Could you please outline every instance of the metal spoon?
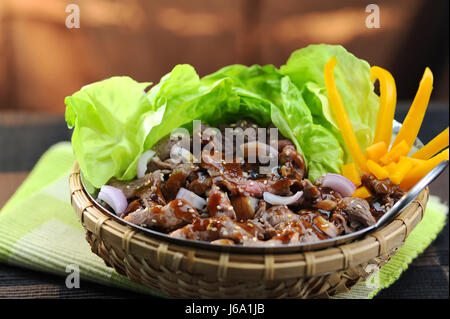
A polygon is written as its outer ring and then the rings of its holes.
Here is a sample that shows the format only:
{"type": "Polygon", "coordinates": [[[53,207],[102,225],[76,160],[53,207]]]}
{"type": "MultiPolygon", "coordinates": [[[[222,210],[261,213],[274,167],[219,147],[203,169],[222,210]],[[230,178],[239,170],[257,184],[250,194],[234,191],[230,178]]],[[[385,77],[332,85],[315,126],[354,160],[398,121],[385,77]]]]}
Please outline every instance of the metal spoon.
{"type": "Polygon", "coordinates": [[[378,229],[380,227],[395,217],[415,199],[419,195],[421,191],[425,188],[439,176],[445,169],[449,165],[449,161],[443,161],[436,166],[427,174],[414,186],[386,213],[382,216],[374,226],[378,229]]]}

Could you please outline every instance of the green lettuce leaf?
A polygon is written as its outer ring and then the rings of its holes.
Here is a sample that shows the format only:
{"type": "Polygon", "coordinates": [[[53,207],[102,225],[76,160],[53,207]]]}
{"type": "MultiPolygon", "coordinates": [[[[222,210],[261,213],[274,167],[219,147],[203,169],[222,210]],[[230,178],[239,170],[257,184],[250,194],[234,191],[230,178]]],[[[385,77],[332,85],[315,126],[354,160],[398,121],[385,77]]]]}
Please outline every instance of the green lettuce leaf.
{"type": "Polygon", "coordinates": [[[308,178],[311,182],[329,172],[340,173],[341,167],[343,163],[343,150],[339,142],[329,130],[322,126],[314,123],[312,114],[304,100],[300,92],[292,82],[289,77],[284,77],[281,81],[281,95],[282,103],[276,107],[272,108],[272,121],[279,129],[282,134],[296,143],[298,151],[304,155],[308,169],[308,178]]]}
{"type": "Polygon", "coordinates": [[[75,156],[86,179],[94,186],[98,188],[106,183],[111,177],[115,176],[121,179],[130,179],[134,177],[139,156],[143,151],[144,142],[152,125],[156,118],[148,100],[144,95],[144,90],[152,83],[139,83],[128,77],[114,77],[98,82],[85,87],[71,96],[65,98],[66,110],[65,118],[69,128],[74,128],[72,136],[72,143],[75,156]]]}
{"type": "Polygon", "coordinates": [[[232,81],[227,78],[219,80],[209,85],[204,85],[193,67],[189,65],[177,65],[171,72],[163,77],[160,83],[152,88],[149,92],[148,97],[154,109],[161,114],[161,121],[151,129],[145,142],[145,148],[149,149],[161,139],[168,135],[172,130],[190,123],[194,120],[198,119],[210,123],[218,123],[229,120],[233,115],[237,116],[239,113],[239,99],[232,89],[232,81]]]}
{"type": "MultiPolygon", "coordinates": [[[[357,58],[341,46],[320,44],[321,45],[311,45],[292,53],[286,64],[280,67],[280,73],[289,76],[294,83],[301,91],[306,103],[311,110],[315,123],[332,130],[333,134],[343,143],[342,137],[338,128],[335,117],[329,105],[323,75],[325,65],[331,57],[335,56],[339,62],[335,70],[335,80],[360,146],[364,149],[371,144],[375,130],[379,101],[378,97],[374,92],[373,84],[370,80],[370,65],[365,61],[357,58]]],[[[346,153],[346,161],[351,160],[347,151],[346,153]]],[[[342,148],[346,149],[344,143],[342,148]]]]}
{"type": "Polygon", "coordinates": [[[240,98],[242,104],[247,105],[247,110],[252,110],[254,115],[256,111],[264,117],[258,122],[266,124],[271,122],[280,130],[281,134],[294,142],[298,150],[305,158],[309,172],[307,177],[312,180],[329,172],[339,173],[343,162],[343,151],[339,142],[330,130],[318,124],[314,124],[312,113],[309,107],[305,102],[299,90],[292,82],[289,77],[283,75],[272,65],[261,66],[255,65],[248,67],[240,65],[231,65],[203,78],[202,81],[209,83],[228,77],[233,80],[234,89],[240,98]]]}

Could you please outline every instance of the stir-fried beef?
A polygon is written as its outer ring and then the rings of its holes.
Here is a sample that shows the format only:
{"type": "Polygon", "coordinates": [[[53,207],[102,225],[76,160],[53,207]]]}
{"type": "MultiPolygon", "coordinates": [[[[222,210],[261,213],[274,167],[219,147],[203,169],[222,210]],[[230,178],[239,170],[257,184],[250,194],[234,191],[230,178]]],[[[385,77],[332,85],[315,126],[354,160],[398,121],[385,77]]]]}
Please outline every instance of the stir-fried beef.
{"type": "Polygon", "coordinates": [[[191,181],[188,181],[186,188],[191,191],[200,196],[204,196],[211,187],[212,186],[211,179],[208,174],[201,172],[194,172],[193,177],[191,181]]]}
{"type": "Polygon", "coordinates": [[[294,144],[291,140],[287,139],[282,139],[277,142],[277,147],[278,151],[282,151],[286,146],[293,146],[295,150],[295,146],[294,144]]]}
{"type": "Polygon", "coordinates": [[[154,171],[154,172],[147,174],[142,178],[131,181],[120,181],[114,178],[110,180],[108,184],[112,186],[122,190],[126,198],[128,199],[137,197],[137,193],[138,193],[144,188],[150,186],[154,184],[157,179],[161,180],[161,171],[154,171]]]}
{"type": "Polygon", "coordinates": [[[286,145],[282,150],[279,156],[279,161],[281,166],[280,170],[283,177],[288,177],[295,178],[299,180],[302,180],[305,174],[305,163],[303,157],[298,153],[293,145],[286,145]]]}
{"type": "Polygon", "coordinates": [[[194,171],[198,169],[197,167],[189,163],[185,163],[177,166],[169,176],[169,177],[162,187],[162,192],[168,201],[175,199],[176,196],[180,188],[184,186],[189,175],[194,171]]]}
{"type": "Polygon", "coordinates": [[[286,206],[276,205],[265,211],[261,213],[258,217],[264,224],[268,224],[276,230],[278,230],[283,227],[290,222],[298,222],[301,220],[300,216],[293,212],[286,206]]]}
{"type": "Polygon", "coordinates": [[[365,226],[370,226],[376,223],[376,221],[371,212],[370,207],[367,201],[361,198],[353,197],[345,197],[340,201],[338,205],[339,209],[346,213],[347,216],[350,223],[355,222],[359,223],[365,226]]]}
{"type": "Polygon", "coordinates": [[[161,184],[163,180],[163,175],[160,171],[156,171],[151,174],[150,182],[139,190],[136,195],[141,201],[144,207],[149,207],[157,205],[166,205],[166,200],[161,190],[161,184]]]}
{"type": "Polygon", "coordinates": [[[259,201],[255,198],[250,196],[236,196],[231,198],[231,203],[233,206],[236,213],[236,219],[240,221],[246,221],[246,220],[254,218],[256,210],[257,210],[259,201]]]}
{"type": "Polygon", "coordinates": [[[198,211],[189,203],[182,199],[177,199],[164,206],[159,205],[139,209],[127,215],[124,219],[129,222],[139,225],[145,225],[149,227],[154,227],[165,230],[171,230],[179,227],[191,222],[199,216],[198,211]]]}
{"type": "Polygon", "coordinates": [[[234,220],[236,218],[236,214],[233,206],[231,203],[227,193],[221,191],[218,186],[214,185],[213,184],[208,194],[207,207],[210,216],[213,217],[227,216],[234,220]]]}
{"type": "Polygon", "coordinates": [[[264,231],[257,223],[251,222],[237,222],[226,216],[222,216],[220,217],[213,217],[202,219],[195,219],[192,223],[170,233],[170,236],[179,238],[195,240],[212,241],[220,239],[228,239],[240,244],[247,240],[260,240],[264,238],[264,231]]]}
{"type": "MultiPolygon", "coordinates": [[[[113,179],[108,184],[122,190],[130,203],[121,217],[132,223],[156,229],[168,233],[173,237],[186,239],[208,241],[214,244],[227,245],[266,246],[292,245],[323,240],[350,233],[373,224],[404,195],[403,191],[389,180],[378,180],[372,175],[362,175],[362,183],[373,193],[370,198],[343,197],[338,192],[322,186],[320,178],[314,183],[305,178],[307,174],[304,158],[297,151],[293,142],[282,137],[271,146],[260,144],[255,133],[245,136],[242,158],[233,151],[232,158],[227,157],[229,150],[220,148],[220,143],[233,142],[225,138],[225,125],[216,129],[202,123],[200,128],[208,130],[208,134],[192,133],[199,134],[202,149],[199,162],[178,140],[163,139],[155,147],[156,154],[146,167],[149,172],[142,178],[126,182],[113,179]],[[250,152],[259,153],[259,148],[278,153],[278,164],[265,171],[259,169],[266,164],[249,162],[250,152]],[[265,193],[281,196],[281,202],[269,200],[265,193]],[[302,191],[301,199],[291,201],[287,198],[302,191]],[[176,197],[182,187],[180,195],[176,197]]],[[[257,127],[252,121],[241,120],[230,128],[240,132],[257,127]]],[[[192,145],[194,136],[184,137],[184,142],[192,145]]]]}

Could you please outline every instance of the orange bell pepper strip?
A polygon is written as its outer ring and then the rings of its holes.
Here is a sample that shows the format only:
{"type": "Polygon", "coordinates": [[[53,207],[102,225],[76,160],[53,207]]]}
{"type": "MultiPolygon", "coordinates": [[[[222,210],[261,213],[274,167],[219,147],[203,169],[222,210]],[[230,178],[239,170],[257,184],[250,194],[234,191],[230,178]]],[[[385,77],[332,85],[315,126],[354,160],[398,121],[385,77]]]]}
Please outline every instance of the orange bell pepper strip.
{"type": "Polygon", "coordinates": [[[360,186],[353,194],[352,197],[367,198],[371,197],[372,195],[368,189],[364,186],[360,186]]]}
{"type": "Polygon", "coordinates": [[[396,166],[395,171],[394,171],[390,174],[389,179],[395,184],[400,184],[403,179],[409,171],[414,165],[414,161],[408,157],[402,156],[396,166]]]}
{"type": "Polygon", "coordinates": [[[337,121],[338,126],[342,134],[345,143],[348,149],[350,154],[361,171],[367,171],[365,154],[364,154],[359,145],[352,126],[341,97],[336,86],[334,76],[334,69],[337,64],[337,59],[333,56],[324,67],[324,78],[329,100],[337,121]]]}
{"type": "Polygon", "coordinates": [[[373,143],[384,142],[388,146],[391,144],[393,125],[392,126],[396,106],[397,94],[395,81],[392,75],[386,70],[376,66],[372,66],[370,70],[371,81],[374,83],[378,78],[380,85],[380,104],[378,112],[374,138],[373,143]]]}
{"type": "Polygon", "coordinates": [[[393,162],[391,162],[391,163],[385,166],[383,166],[384,169],[388,171],[390,177],[393,173],[394,173],[397,167],[397,163],[393,162]]]}
{"type": "Polygon", "coordinates": [[[379,180],[383,180],[389,177],[389,172],[385,169],[375,162],[371,160],[368,160],[367,163],[367,167],[370,172],[379,180]]]}
{"type": "Polygon", "coordinates": [[[348,179],[353,182],[353,184],[357,187],[361,185],[361,178],[357,168],[355,164],[354,163],[350,163],[342,166],[342,175],[348,179]]]}
{"type": "Polygon", "coordinates": [[[424,177],[428,172],[441,162],[445,160],[449,160],[449,150],[448,148],[431,158],[427,160],[423,163],[416,166],[407,173],[400,184],[400,187],[404,189],[404,190],[408,190],[424,177]]]}
{"type": "Polygon", "coordinates": [[[444,148],[449,146],[449,128],[447,127],[446,129],[434,138],[423,147],[413,154],[411,157],[417,159],[421,159],[426,160],[430,158],[438,152],[444,148]]]}
{"type": "Polygon", "coordinates": [[[370,146],[366,148],[366,154],[367,158],[372,160],[376,162],[380,162],[380,160],[387,152],[388,154],[388,148],[387,144],[383,141],[372,144],[371,146],[370,146]]]}
{"type": "Polygon", "coordinates": [[[400,143],[392,147],[390,151],[383,156],[380,160],[384,165],[388,165],[392,162],[397,162],[400,158],[401,156],[405,156],[409,153],[410,147],[403,139],[400,143]]]}
{"type": "Polygon", "coordinates": [[[422,163],[426,162],[426,160],[418,159],[411,157],[408,158],[413,162],[413,167],[418,166],[416,165],[424,164],[422,163]]]}
{"type": "Polygon", "coordinates": [[[399,132],[392,145],[394,147],[404,139],[410,148],[411,148],[416,138],[423,120],[429,101],[433,87],[433,75],[430,69],[427,67],[425,70],[415,97],[410,108],[406,117],[399,131],[399,132]]]}

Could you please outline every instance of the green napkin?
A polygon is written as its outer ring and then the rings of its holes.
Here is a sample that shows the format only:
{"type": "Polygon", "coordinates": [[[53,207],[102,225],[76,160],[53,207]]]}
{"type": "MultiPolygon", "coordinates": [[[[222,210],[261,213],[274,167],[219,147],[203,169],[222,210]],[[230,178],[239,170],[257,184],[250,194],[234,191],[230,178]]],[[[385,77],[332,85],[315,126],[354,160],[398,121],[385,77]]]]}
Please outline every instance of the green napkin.
{"type": "MultiPolygon", "coordinates": [[[[0,262],[60,275],[67,276],[66,267],[70,265],[79,265],[81,279],[106,285],[158,296],[167,297],[164,293],[132,282],[105,265],[102,259],[92,253],[86,240],[84,231],[70,204],[68,178],[74,159],[70,143],[62,142],[51,147],[41,158],[25,181],[0,212],[0,262]]],[[[432,242],[445,225],[448,207],[439,202],[438,198],[431,196],[424,219],[412,232],[397,254],[379,271],[374,272],[368,281],[356,284],[349,293],[338,294],[335,298],[372,298],[382,289],[391,285],[417,256],[432,242]]]]}

